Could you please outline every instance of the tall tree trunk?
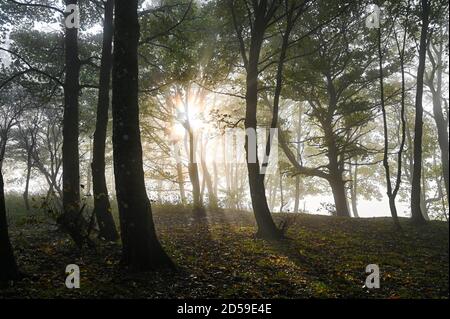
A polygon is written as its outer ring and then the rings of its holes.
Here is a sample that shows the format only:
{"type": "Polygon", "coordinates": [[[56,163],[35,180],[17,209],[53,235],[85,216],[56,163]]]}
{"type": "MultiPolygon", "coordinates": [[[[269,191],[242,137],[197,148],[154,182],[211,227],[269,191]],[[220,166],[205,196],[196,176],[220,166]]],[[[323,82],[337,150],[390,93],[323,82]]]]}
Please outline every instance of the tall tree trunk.
{"type": "MultiPolygon", "coordinates": [[[[202,171],[203,173],[203,177],[205,181],[207,190],[208,191],[209,207],[213,209],[217,209],[218,205],[217,204],[217,199],[215,194],[212,180],[211,176],[208,170],[207,163],[205,162],[204,155],[204,151],[202,148],[201,163],[202,171]]],[[[206,147],[206,142],[205,145],[206,147]]]]}
{"type": "Polygon", "coordinates": [[[163,202],[162,192],[163,188],[163,184],[162,179],[157,179],[157,203],[161,205],[163,202]]]}
{"type": "Polygon", "coordinates": [[[277,196],[277,195],[279,184],[277,180],[277,175],[274,174],[269,176],[266,180],[265,184],[268,188],[267,193],[268,191],[268,203],[270,211],[273,211],[275,207],[277,196]]]}
{"type": "Polygon", "coordinates": [[[7,220],[6,207],[4,188],[4,183],[2,171],[4,158],[6,149],[7,136],[1,136],[0,139],[0,284],[6,283],[9,281],[19,279],[19,273],[12,247],[9,237],[7,220]]]}
{"type": "Polygon", "coordinates": [[[256,235],[261,238],[270,239],[281,239],[282,233],[276,226],[273,220],[269,209],[265,192],[264,176],[260,171],[260,167],[258,158],[256,133],[257,123],[258,89],[258,68],[261,50],[266,30],[269,22],[275,14],[280,4],[273,3],[270,6],[267,1],[252,1],[254,20],[253,18],[249,49],[247,54],[246,45],[237,19],[233,1],[229,1],[233,19],[233,23],[239,40],[239,46],[246,71],[246,109],[244,125],[246,130],[245,149],[251,200],[254,213],[257,224],[258,230],[256,235]],[[249,139],[249,134],[254,136],[249,139]]]}
{"type": "Polygon", "coordinates": [[[238,159],[239,157],[237,147],[237,139],[236,135],[233,135],[232,142],[232,150],[234,162],[230,163],[229,167],[230,169],[230,186],[232,202],[233,202],[233,207],[235,207],[235,209],[239,210],[239,202],[240,200],[238,192],[238,176],[237,176],[239,169],[238,159]]]}
{"type": "Polygon", "coordinates": [[[422,184],[421,189],[421,195],[420,204],[422,215],[426,222],[430,220],[428,213],[427,202],[426,194],[427,192],[427,188],[425,174],[424,170],[422,170],[422,175],[421,180],[422,184]]]}
{"type": "Polygon", "coordinates": [[[280,213],[283,212],[283,209],[285,205],[284,200],[284,194],[283,185],[282,174],[280,171],[279,178],[280,196],[280,207],[279,211],[280,213]]]}
{"type": "Polygon", "coordinates": [[[218,169],[216,161],[217,161],[217,154],[215,151],[215,158],[213,162],[213,192],[217,202],[217,206],[219,207],[218,202],[218,185],[219,181],[218,176],[218,169]]]}
{"type": "Polygon", "coordinates": [[[345,187],[345,183],[343,179],[344,164],[340,157],[336,135],[334,130],[333,117],[334,112],[337,108],[338,99],[336,89],[331,76],[330,73],[326,73],[327,82],[328,104],[327,113],[322,121],[322,125],[324,133],[326,147],[327,147],[328,166],[329,174],[328,181],[330,185],[334,199],[337,216],[346,217],[350,217],[350,214],[347,200],[345,187]]]}
{"type": "Polygon", "coordinates": [[[146,192],[144,176],[139,121],[138,88],[138,43],[139,39],[138,0],[117,0],[115,11],[113,70],[113,96],[112,100],[113,120],[113,148],[115,180],[120,219],[123,249],[122,262],[136,271],[144,271],[159,268],[165,268],[174,266],[158,241],[153,221],[151,205],[146,192]]]}
{"type": "Polygon", "coordinates": [[[231,191],[230,170],[230,165],[228,162],[226,146],[225,139],[225,134],[222,135],[221,143],[223,162],[223,168],[225,180],[225,207],[232,209],[231,191]]]}
{"type": "Polygon", "coordinates": [[[29,187],[31,175],[32,165],[32,161],[31,154],[32,153],[28,152],[27,157],[27,167],[26,176],[25,187],[23,195],[24,203],[25,203],[25,207],[28,213],[30,213],[29,194],[29,187]]]}
{"type": "Polygon", "coordinates": [[[438,133],[438,142],[440,147],[441,153],[441,158],[442,174],[444,178],[444,185],[446,190],[447,196],[447,204],[450,204],[449,185],[449,138],[447,130],[448,124],[444,119],[442,109],[440,101],[437,103],[437,97],[433,97],[433,111],[438,133]]]}
{"type": "MultiPolygon", "coordinates": [[[[6,211],[5,197],[4,190],[4,184],[2,172],[0,167],[0,284],[5,283],[11,280],[15,280],[19,278],[19,273],[15,258],[13,252],[8,233],[8,229],[6,211]]],[[[0,158],[0,162],[3,160],[0,158]]]]}
{"type": "MultiPolygon", "coordinates": [[[[298,122],[297,137],[297,161],[300,162],[301,158],[301,143],[300,145],[302,134],[302,116],[303,111],[301,105],[299,108],[298,122]]],[[[300,184],[301,180],[299,175],[295,175],[295,198],[294,209],[294,213],[298,213],[299,209],[300,193],[300,184]]]]}
{"type": "Polygon", "coordinates": [[[250,190],[251,200],[254,213],[258,228],[257,236],[266,239],[275,239],[280,238],[282,234],[276,226],[272,218],[267,202],[264,183],[264,175],[260,173],[260,167],[258,157],[251,159],[251,153],[258,154],[256,137],[257,119],[258,87],[258,64],[264,33],[258,33],[259,24],[255,22],[255,34],[251,40],[247,71],[246,84],[246,104],[245,129],[254,133],[254,137],[250,141],[248,135],[246,135],[245,144],[246,157],[250,190]]]}
{"type": "Polygon", "coordinates": [[[385,170],[385,174],[387,190],[387,194],[389,201],[389,205],[391,214],[396,228],[399,229],[401,228],[398,218],[397,209],[395,203],[395,197],[393,193],[391,180],[390,173],[389,161],[388,157],[389,153],[389,142],[387,118],[386,111],[384,93],[384,81],[383,58],[383,54],[381,46],[381,28],[378,28],[377,31],[378,38],[377,45],[378,49],[379,65],[379,71],[380,93],[380,102],[382,114],[383,122],[384,146],[383,161],[383,165],[385,170]]]}
{"type": "Polygon", "coordinates": [[[298,175],[296,176],[295,177],[295,188],[294,209],[294,213],[298,213],[299,209],[300,193],[300,176],[298,175]]]}
{"type": "Polygon", "coordinates": [[[108,118],[108,113],[110,101],[109,95],[110,87],[112,60],[113,19],[114,5],[114,0],[106,0],[105,5],[103,32],[103,42],[99,86],[99,92],[97,110],[96,126],[94,136],[92,154],[92,178],[94,201],[94,213],[96,217],[99,229],[99,237],[109,241],[116,241],[119,237],[111,211],[105,172],[105,152],[108,118]]]}
{"type": "Polygon", "coordinates": [[[438,135],[438,141],[441,153],[441,161],[442,173],[447,196],[447,204],[450,204],[449,181],[449,147],[448,124],[448,118],[445,120],[442,104],[442,80],[444,69],[444,67],[442,59],[444,51],[444,45],[443,41],[439,41],[437,49],[431,42],[428,48],[428,56],[433,68],[430,78],[425,73],[426,85],[429,87],[432,94],[433,110],[433,117],[435,121],[438,135]],[[434,83],[435,77],[436,79],[436,83],[434,83]],[[433,55],[434,52],[436,56],[433,55]]]}
{"type": "Polygon", "coordinates": [[[182,205],[186,205],[187,202],[186,197],[184,182],[183,167],[180,157],[180,152],[178,144],[174,143],[174,150],[176,154],[177,160],[176,168],[177,172],[177,180],[179,188],[180,193],[180,197],[182,205]]]}
{"type": "MultiPolygon", "coordinates": [[[[65,65],[66,69],[64,87],[64,104],[63,127],[63,144],[62,148],[63,166],[63,206],[64,212],[58,221],[68,232],[78,246],[82,247],[86,238],[83,233],[83,223],[80,214],[80,184],[79,161],[79,146],[78,142],[79,134],[79,99],[80,87],[79,83],[80,63],[78,55],[78,32],[77,28],[66,28],[64,42],[65,50],[65,65]]],[[[66,0],[66,6],[71,4],[78,5],[78,0],[66,0]]]]}
{"type": "MultiPolygon", "coordinates": [[[[185,147],[188,157],[189,161],[188,166],[188,173],[192,186],[193,208],[194,215],[200,219],[205,217],[205,211],[203,205],[202,194],[200,182],[198,164],[196,160],[197,152],[197,137],[192,127],[188,115],[187,118],[184,122],[183,125],[187,133],[185,136],[185,147]]],[[[187,94],[184,104],[185,115],[191,114],[189,112],[189,99],[187,94]]]]}
{"type": "Polygon", "coordinates": [[[88,165],[86,175],[87,173],[86,180],[86,185],[84,185],[84,196],[91,196],[92,194],[92,179],[93,179],[92,175],[92,171],[93,151],[93,138],[89,136],[89,154],[88,165]]]}
{"type": "Polygon", "coordinates": [[[190,179],[192,185],[193,207],[193,211],[196,216],[201,218],[205,216],[205,212],[202,201],[201,196],[201,190],[199,176],[198,168],[198,164],[196,161],[196,149],[194,133],[188,123],[187,130],[188,134],[189,150],[189,156],[188,171],[190,179]]]}
{"type": "Polygon", "coordinates": [[[412,178],[411,207],[412,221],[418,224],[422,224],[426,222],[421,210],[420,201],[421,203],[421,183],[422,161],[422,147],[423,125],[423,107],[422,103],[423,95],[423,84],[425,66],[429,19],[429,13],[430,9],[428,0],[421,0],[422,14],[422,23],[420,39],[419,54],[419,62],[417,74],[417,83],[415,107],[415,123],[414,146],[414,164],[412,178]]]}
{"type": "Polygon", "coordinates": [[[355,218],[359,218],[359,214],[357,206],[358,183],[358,162],[356,158],[352,179],[351,190],[351,199],[352,211],[355,218]]]}

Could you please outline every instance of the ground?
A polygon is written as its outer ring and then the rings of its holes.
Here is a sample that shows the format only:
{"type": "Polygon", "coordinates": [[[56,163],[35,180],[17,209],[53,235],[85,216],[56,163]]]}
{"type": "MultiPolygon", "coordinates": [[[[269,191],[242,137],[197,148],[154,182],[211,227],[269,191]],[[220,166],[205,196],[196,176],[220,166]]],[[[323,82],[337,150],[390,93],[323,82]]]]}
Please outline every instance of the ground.
{"type": "Polygon", "coordinates": [[[424,226],[415,227],[406,219],[401,220],[403,232],[395,231],[390,218],[354,219],[314,215],[274,214],[276,221],[288,220],[287,239],[277,242],[270,242],[254,238],[255,228],[252,213],[224,211],[208,212],[208,222],[197,224],[188,210],[180,207],[160,207],[154,209],[156,227],[162,244],[177,266],[176,272],[164,272],[132,274],[125,271],[120,267],[120,244],[97,240],[95,249],[77,250],[69,238],[47,219],[24,218],[10,227],[11,238],[20,268],[26,275],[24,279],[0,291],[0,298],[355,298],[449,298],[449,234],[448,223],[433,221],[424,226]],[[67,264],[77,264],[81,270],[81,288],[69,290],[65,286],[65,269],[67,264]],[[379,289],[369,289],[364,286],[366,276],[365,269],[368,264],[377,264],[380,269],[381,284],[379,289]]]}

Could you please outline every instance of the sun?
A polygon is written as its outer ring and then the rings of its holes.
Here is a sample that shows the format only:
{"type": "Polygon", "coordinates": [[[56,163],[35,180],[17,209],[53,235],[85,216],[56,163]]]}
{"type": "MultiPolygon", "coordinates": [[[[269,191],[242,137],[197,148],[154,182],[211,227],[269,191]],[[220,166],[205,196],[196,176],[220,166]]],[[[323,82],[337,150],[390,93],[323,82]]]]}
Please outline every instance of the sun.
{"type": "Polygon", "coordinates": [[[201,128],[205,125],[204,121],[202,119],[202,114],[199,107],[195,104],[193,104],[189,106],[188,113],[188,117],[190,126],[195,130],[197,130],[201,128]]]}
{"type": "Polygon", "coordinates": [[[170,135],[171,140],[176,141],[181,140],[184,136],[186,132],[184,127],[181,123],[177,122],[173,124],[171,128],[170,135]]]}
{"type": "MultiPolygon", "coordinates": [[[[190,127],[194,130],[199,130],[207,124],[203,119],[202,109],[194,100],[189,100],[187,106],[178,99],[176,106],[177,111],[178,115],[177,114],[178,121],[182,122],[188,120],[190,127]]],[[[176,128],[175,126],[178,124],[174,124],[174,128],[175,132],[185,128],[183,126],[176,128]]]]}

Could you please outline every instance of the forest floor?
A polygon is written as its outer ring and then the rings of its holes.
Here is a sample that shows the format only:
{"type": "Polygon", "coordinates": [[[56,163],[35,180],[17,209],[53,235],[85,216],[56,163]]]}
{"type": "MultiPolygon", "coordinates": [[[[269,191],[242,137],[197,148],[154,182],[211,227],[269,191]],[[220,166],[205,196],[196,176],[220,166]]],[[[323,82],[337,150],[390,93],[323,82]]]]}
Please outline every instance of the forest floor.
{"type": "Polygon", "coordinates": [[[11,237],[18,263],[27,277],[0,291],[0,298],[449,298],[449,223],[433,221],[422,227],[413,227],[407,219],[402,219],[403,232],[395,231],[390,218],[352,219],[313,215],[273,214],[277,221],[288,218],[291,225],[287,232],[287,239],[277,242],[270,242],[254,238],[255,228],[252,214],[227,211],[208,213],[208,223],[197,224],[188,210],[175,207],[155,208],[154,217],[160,241],[179,269],[174,272],[163,271],[149,273],[131,274],[120,268],[120,244],[96,240],[96,249],[77,250],[69,238],[46,220],[25,219],[10,226],[11,237]],[[81,289],[67,289],[65,285],[65,269],[67,264],[77,264],[81,271],[81,289]],[[368,264],[376,264],[380,267],[381,288],[369,289],[364,286],[366,276],[365,269],[368,264]]]}

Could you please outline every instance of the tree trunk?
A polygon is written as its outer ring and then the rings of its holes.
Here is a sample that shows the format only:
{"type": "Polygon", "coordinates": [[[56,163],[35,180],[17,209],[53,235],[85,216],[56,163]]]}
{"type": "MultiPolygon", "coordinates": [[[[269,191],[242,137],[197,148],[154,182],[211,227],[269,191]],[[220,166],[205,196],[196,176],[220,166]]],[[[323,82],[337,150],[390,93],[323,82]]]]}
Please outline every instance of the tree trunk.
{"type": "MultiPolygon", "coordinates": [[[[84,243],[83,224],[80,214],[80,187],[79,164],[79,147],[78,143],[79,133],[79,96],[80,88],[79,83],[80,63],[78,55],[78,30],[75,28],[66,28],[64,41],[65,49],[65,64],[66,70],[64,88],[64,104],[63,127],[63,144],[62,148],[63,166],[63,213],[58,221],[68,232],[78,246],[82,247],[84,243]]],[[[77,5],[78,0],[66,0],[66,5],[73,4],[77,5]]]]}
{"type": "Polygon", "coordinates": [[[99,237],[109,241],[116,241],[119,237],[111,211],[105,173],[105,153],[106,139],[108,120],[108,113],[110,101],[109,95],[112,61],[113,16],[114,6],[114,0],[106,0],[105,7],[103,33],[103,42],[101,64],[100,72],[99,89],[96,124],[93,143],[93,155],[91,167],[92,169],[92,180],[94,200],[94,213],[96,217],[99,229],[99,237]]]}
{"type": "Polygon", "coordinates": [[[24,203],[25,203],[25,207],[28,213],[30,213],[29,194],[29,187],[31,175],[32,165],[31,153],[29,152],[28,151],[27,158],[27,165],[26,178],[25,187],[23,195],[24,203]]]}
{"type": "Polygon", "coordinates": [[[424,170],[422,170],[422,175],[421,179],[422,183],[421,190],[421,196],[420,205],[422,214],[425,221],[429,221],[430,219],[428,213],[427,202],[426,195],[427,191],[427,187],[426,183],[425,174],[424,170]]]}
{"type": "Polygon", "coordinates": [[[345,184],[342,174],[342,169],[340,165],[338,157],[338,153],[334,136],[331,123],[329,123],[324,131],[328,150],[327,155],[329,162],[329,174],[328,181],[332,190],[336,211],[336,216],[346,217],[350,217],[350,214],[346,195],[345,184]]]}
{"type": "MultiPolygon", "coordinates": [[[[182,205],[186,205],[186,197],[184,184],[183,167],[181,163],[179,161],[176,165],[177,173],[177,180],[179,187],[180,193],[180,197],[182,205]]],[[[178,149],[175,151],[179,152],[178,149]]]]}
{"type": "Polygon", "coordinates": [[[294,213],[298,213],[299,209],[300,193],[300,176],[298,175],[296,176],[295,177],[295,192],[294,213]]]}
{"type": "Polygon", "coordinates": [[[333,195],[335,203],[336,213],[337,216],[346,217],[350,217],[350,214],[347,200],[345,187],[345,183],[343,179],[344,164],[340,156],[338,148],[337,138],[334,130],[333,117],[334,112],[337,108],[338,99],[332,76],[328,73],[326,74],[327,82],[328,104],[327,113],[322,121],[322,125],[324,133],[325,142],[327,149],[328,165],[329,175],[328,179],[333,195]]]}
{"type": "MultiPolygon", "coordinates": [[[[297,161],[300,162],[301,158],[301,148],[302,126],[302,117],[303,113],[301,105],[299,108],[298,122],[297,137],[297,161]]],[[[300,193],[300,184],[301,180],[299,175],[295,175],[295,198],[294,209],[294,213],[298,213],[299,209],[300,193]]]]}
{"type": "Polygon", "coordinates": [[[232,208],[232,204],[230,200],[231,192],[231,186],[229,168],[230,164],[228,162],[226,150],[225,134],[222,135],[221,144],[222,149],[223,165],[224,175],[225,179],[225,183],[226,191],[225,190],[226,196],[226,204],[228,208],[232,208]]]}
{"type": "Polygon", "coordinates": [[[283,185],[282,174],[280,171],[279,178],[280,196],[280,207],[279,212],[282,213],[285,205],[284,200],[284,194],[283,185]]]}
{"type": "MultiPolygon", "coordinates": [[[[218,181],[219,183],[218,176],[218,170],[216,160],[217,162],[217,158],[216,156],[213,162],[213,192],[217,202],[217,206],[219,207],[218,200],[218,181]]],[[[216,152],[215,154],[217,154],[216,152]]]]}
{"type": "Polygon", "coordinates": [[[257,118],[258,88],[258,65],[261,47],[263,39],[263,34],[258,32],[258,19],[255,23],[255,34],[251,39],[249,59],[248,62],[246,82],[246,104],[245,129],[254,132],[255,138],[249,142],[249,135],[246,136],[245,145],[246,157],[250,190],[251,200],[254,213],[258,228],[257,236],[266,239],[277,239],[282,237],[281,233],[274,223],[268,206],[265,192],[264,177],[260,172],[260,167],[257,155],[254,161],[250,161],[250,153],[258,154],[256,138],[257,118]]]}
{"type": "Polygon", "coordinates": [[[123,247],[122,262],[135,271],[143,271],[174,266],[163,249],[158,240],[153,222],[151,205],[146,192],[144,177],[139,121],[138,88],[138,55],[139,27],[137,10],[138,6],[138,0],[117,0],[115,12],[113,69],[113,96],[112,100],[113,120],[113,148],[115,180],[121,227],[121,236],[123,247]]]}
{"type": "Polygon", "coordinates": [[[357,205],[358,184],[358,162],[359,161],[355,160],[355,164],[352,181],[351,190],[351,197],[352,211],[355,218],[359,218],[359,215],[357,205]]]}
{"type": "Polygon", "coordinates": [[[444,183],[447,195],[447,204],[450,204],[449,181],[449,139],[447,129],[448,125],[443,116],[442,108],[439,104],[441,104],[439,99],[439,103],[435,100],[438,98],[433,97],[433,111],[438,133],[438,142],[440,147],[441,153],[441,158],[442,174],[444,179],[444,183]]]}
{"type": "Polygon", "coordinates": [[[85,184],[84,191],[84,196],[90,196],[92,195],[91,190],[92,192],[92,179],[93,179],[92,175],[92,171],[93,151],[93,138],[91,137],[89,137],[89,156],[88,163],[89,167],[87,167],[86,186],[85,184]]]}
{"type": "Polygon", "coordinates": [[[387,195],[389,199],[389,203],[391,215],[393,219],[395,225],[397,229],[400,229],[400,224],[398,218],[397,211],[395,203],[395,196],[393,193],[391,180],[390,173],[389,161],[388,157],[389,153],[389,142],[387,118],[386,111],[384,93],[384,79],[383,58],[383,54],[381,46],[381,28],[378,28],[377,32],[378,36],[377,47],[378,47],[379,67],[380,96],[380,102],[382,114],[383,122],[384,146],[383,161],[383,165],[385,170],[385,174],[387,191],[387,195]]]}
{"type": "MultiPolygon", "coordinates": [[[[8,233],[8,229],[6,211],[4,188],[4,184],[2,172],[0,167],[0,284],[5,283],[9,281],[19,279],[19,273],[15,258],[13,252],[8,233]]],[[[2,155],[0,155],[0,163],[2,160],[2,155]]]]}
{"type": "Polygon", "coordinates": [[[425,67],[428,31],[429,17],[429,4],[428,0],[422,0],[422,23],[420,39],[419,54],[419,62],[417,74],[417,83],[415,107],[415,123],[414,146],[414,164],[412,177],[411,208],[412,220],[417,224],[422,224],[426,222],[421,210],[420,201],[421,203],[421,183],[422,161],[422,147],[423,125],[423,107],[422,103],[423,93],[423,83],[425,67]]]}
{"type": "Polygon", "coordinates": [[[445,119],[442,106],[442,80],[444,69],[444,65],[442,59],[444,51],[444,43],[439,41],[437,50],[431,42],[428,49],[428,53],[433,69],[431,78],[427,78],[426,84],[429,87],[432,94],[433,110],[433,117],[435,121],[438,135],[438,141],[441,153],[441,161],[442,173],[447,196],[447,204],[450,204],[449,195],[450,197],[449,188],[449,147],[448,124],[448,118],[445,119]],[[436,84],[433,82],[436,76],[436,84]],[[436,57],[432,56],[435,51],[436,57]]]}
{"type": "Polygon", "coordinates": [[[213,209],[217,209],[218,206],[217,201],[216,194],[215,196],[214,189],[212,179],[210,173],[209,173],[207,165],[205,161],[203,152],[202,151],[201,163],[203,175],[204,180],[205,180],[207,191],[208,191],[209,207],[213,209]]]}
{"type": "Polygon", "coordinates": [[[190,179],[192,185],[193,207],[193,211],[196,216],[201,218],[205,216],[205,210],[204,210],[201,198],[201,190],[199,176],[198,168],[198,164],[196,161],[196,148],[194,134],[189,124],[187,129],[188,133],[189,151],[189,158],[188,171],[190,179]]]}
{"type": "Polygon", "coordinates": [[[340,178],[338,177],[330,180],[329,183],[332,190],[332,192],[335,204],[336,211],[336,215],[342,217],[350,217],[350,216],[346,194],[345,187],[345,183],[342,179],[342,175],[340,178]]]}

